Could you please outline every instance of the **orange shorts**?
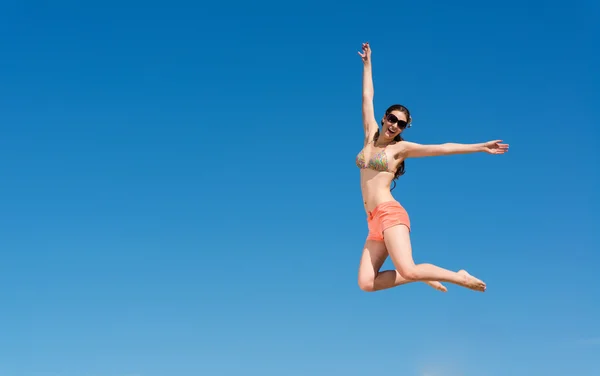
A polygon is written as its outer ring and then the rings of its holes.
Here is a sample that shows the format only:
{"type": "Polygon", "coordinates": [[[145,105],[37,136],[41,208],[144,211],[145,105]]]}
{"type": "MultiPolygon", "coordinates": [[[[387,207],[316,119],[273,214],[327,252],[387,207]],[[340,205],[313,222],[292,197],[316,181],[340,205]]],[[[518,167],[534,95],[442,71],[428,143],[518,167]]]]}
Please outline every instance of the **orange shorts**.
{"type": "Polygon", "coordinates": [[[384,240],[383,232],[388,228],[397,225],[403,225],[407,226],[410,232],[410,220],[407,212],[398,201],[389,201],[380,204],[375,207],[373,211],[367,213],[367,222],[369,231],[367,239],[382,241],[384,240]]]}

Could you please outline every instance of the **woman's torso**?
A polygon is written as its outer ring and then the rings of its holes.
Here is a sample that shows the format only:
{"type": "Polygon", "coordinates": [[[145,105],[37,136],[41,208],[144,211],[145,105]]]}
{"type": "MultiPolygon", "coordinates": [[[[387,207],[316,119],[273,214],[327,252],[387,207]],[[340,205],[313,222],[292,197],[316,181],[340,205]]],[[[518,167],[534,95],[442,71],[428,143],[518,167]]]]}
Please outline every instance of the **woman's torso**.
{"type": "Polygon", "coordinates": [[[359,152],[356,158],[356,164],[360,171],[361,189],[366,212],[372,211],[378,205],[383,202],[394,200],[390,190],[391,183],[394,178],[396,168],[399,162],[395,156],[394,145],[389,145],[385,147],[375,147],[372,140],[359,152]]]}

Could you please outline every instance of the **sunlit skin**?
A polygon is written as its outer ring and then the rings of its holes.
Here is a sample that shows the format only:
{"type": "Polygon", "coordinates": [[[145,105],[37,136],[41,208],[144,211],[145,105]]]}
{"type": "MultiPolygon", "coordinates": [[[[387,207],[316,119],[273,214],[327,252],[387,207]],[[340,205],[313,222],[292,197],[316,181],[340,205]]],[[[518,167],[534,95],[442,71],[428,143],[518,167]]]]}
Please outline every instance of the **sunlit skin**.
{"type": "MultiPolygon", "coordinates": [[[[466,270],[452,271],[428,263],[414,264],[409,229],[403,225],[395,225],[383,231],[384,241],[369,239],[365,242],[358,273],[358,283],[361,290],[370,292],[381,290],[413,282],[423,282],[440,291],[447,292],[447,287],[440,282],[451,283],[477,291],[484,292],[487,286],[483,281],[469,274],[466,270]],[[379,270],[389,255],[396,270],[379,270]]],[[[508,151],[508,145],[496,140],[475,144],[467,144],[451,143],[423,145],[412,142],[394,140],[397,136],[402,134],[410,125],[412,121],[404,111],[392,110],[381,118],[381,131],[374,115],[373,102],[374,94],[371,61],[371,49],[369,43],[364,43],[359,54],[363,62],[363,90],[362,111],[365,136],[363,145],[365,160],[369,160],[372,156],[384,150],[391,171],[395,171],[403,161],[409,158],[475,153],[482,152],[495,155],[502,155],[508,151]],[[380,135],[374,140],[377,131],[380,135]]],[[[364,168],[360,170],[360,177],[364,208],[367,213],[382,203],[394,200],[390,188],[395,176],[394,172],[364,168]]]]}

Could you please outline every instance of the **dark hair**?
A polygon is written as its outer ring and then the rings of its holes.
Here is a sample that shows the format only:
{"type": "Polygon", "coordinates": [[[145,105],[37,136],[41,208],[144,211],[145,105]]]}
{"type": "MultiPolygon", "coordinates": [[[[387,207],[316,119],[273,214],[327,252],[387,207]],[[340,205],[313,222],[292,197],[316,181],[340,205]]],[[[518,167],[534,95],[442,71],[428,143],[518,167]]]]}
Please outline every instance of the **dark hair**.
{"type": "MultiPolygon", "coordinates": [[[[412,119],[410,115],[410,111],[404,106],[399,104],[396,104],[389,107],[386,111],[384,117],[393,111],[398,111],[403,112],[406,116],[408,124],[407,124],[406,128],[409,128],[412,121],[412,119]]],[[[393,179],[394,186],[390,189],[393,190],[396,186],[395,180],[397,179],[405,173],[405,161],[403,160],[400,164],[395,172],[395,175],[393,179]]],[[[404,140],[399,133],[394,139],[394,141],[399,142],[404,140]]],[[[380,133],[378,129],[373,138],[374,142],[376,142],[380,133]]],[[[383,120],[381,120],[381,124],[383,127],[383,120]]]]}

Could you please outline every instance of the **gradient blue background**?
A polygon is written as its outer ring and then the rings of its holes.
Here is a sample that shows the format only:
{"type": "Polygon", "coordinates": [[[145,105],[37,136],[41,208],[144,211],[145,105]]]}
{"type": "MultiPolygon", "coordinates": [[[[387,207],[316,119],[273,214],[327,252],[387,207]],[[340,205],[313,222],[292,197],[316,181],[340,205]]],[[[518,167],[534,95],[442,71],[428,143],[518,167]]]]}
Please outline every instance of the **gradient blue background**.
{"type": "Polygon", "coordinates": [[[204,3],[175,1],[31,2],[4,1],[0,7],[0,177],[0,376],[326,375],[503,376],[600,375],[599,222],[599,37],[597,1],[508,1],[490,3],[477,1],[361,2],[254,2],[204,3]],[[360,101],[362,63],[357,53],[363,40],[372,43],[377,119],[389,104],[400,102],[411,108],[415,124],[404,137],[422,143],[506,141],[511,151],[505,156],[472,155],[410,160],[394,194],[412,215],[414,259],[454,269],[465,268],[489,284],[483,295],[450,285],[446,295],[419,283],[370,295],[357,287],[357,267],[367,231],[354,158],[362,144],[360,101]]]}

